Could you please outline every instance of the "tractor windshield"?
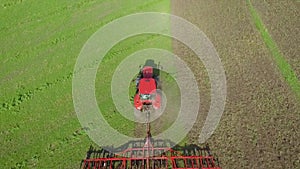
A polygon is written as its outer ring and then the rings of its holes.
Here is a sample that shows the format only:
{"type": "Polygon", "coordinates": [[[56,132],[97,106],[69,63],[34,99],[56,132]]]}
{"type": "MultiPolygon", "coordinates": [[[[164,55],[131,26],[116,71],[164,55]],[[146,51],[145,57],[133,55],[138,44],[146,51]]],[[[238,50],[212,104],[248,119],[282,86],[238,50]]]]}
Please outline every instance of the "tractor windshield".
{"type": "Polygon", "coordinates": [[[150,100],[151,99],[151,95],[149,94],[140,94],[140,99],[143,100],[150,100]]]}
{"type": "Polygon", "coordinates": [[[155,93],[151,94],[140,94],[140,99],[143,100],[151,100],[155,99],[156,95],[155,93]]]}

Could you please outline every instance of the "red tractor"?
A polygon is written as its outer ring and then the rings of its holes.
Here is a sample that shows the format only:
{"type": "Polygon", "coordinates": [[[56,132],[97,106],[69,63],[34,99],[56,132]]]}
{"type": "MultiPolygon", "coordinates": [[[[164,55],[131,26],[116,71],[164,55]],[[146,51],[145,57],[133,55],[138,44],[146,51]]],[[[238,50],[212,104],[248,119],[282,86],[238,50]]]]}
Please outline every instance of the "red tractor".
{"type": "Polygon", "coordinates": [[[154,68],[151,66],[144,66],[140,71],[140,72],[136,80],[136,93],[134,97],[134,105],[136,109],[142,111],[145,104],[146,105],[152,105],[154,109],[159,109],[161,105],[161,96],[158,92],[157,89],[159,81],[159,77],[158,75],[154,73],[154,68]]]}

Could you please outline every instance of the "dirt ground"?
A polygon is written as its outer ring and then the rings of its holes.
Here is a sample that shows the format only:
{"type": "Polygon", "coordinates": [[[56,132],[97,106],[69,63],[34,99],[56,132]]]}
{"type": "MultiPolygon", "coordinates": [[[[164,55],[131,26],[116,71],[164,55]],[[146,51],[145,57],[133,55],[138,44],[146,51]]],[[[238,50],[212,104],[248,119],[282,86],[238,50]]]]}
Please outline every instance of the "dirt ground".
{"type": "Polygon", "coordinates": [[[300,59],[299,55],[300,51],[300,19],[299,20],[300,12],[300,2],[292,1],[284,0],[286,1],[277,1],[267,0],[263,1],[255,0],[251,2],[255,8],[262,19],[270,34],[278,46],[281,52],[298,76],[297,76],[300,80],[300,59]]]}
{"type": "MultiPolygon", "coordinates": [[[[227,84],[227,97],[225,110],[217,129],[208,141],[214,153],[218,156],[222,168],[300,168],[300,144],[299,140],[300,136],[299,128],[300,122],[300,105],[294,93],[292,92],[282,76],[273,59],[271,54],[264,43],[252,20],[249,9],[245,1],[205,1],[191,0],[187,1],[173,0],[171,4],[171,12],[186,19],[194,24],[202,30],[208,37],[214,45],[220,57],[226,72],[227,84]]],[[[197,60],[194,53],[179,42],[174,40],[173,47],[174,52],[189,64],[197,76],[200,87],[201,103],[200,115],[207,114],[210,103],[208,77],[201,62],[197,60]]],[[[296,23],[281,27],[278,31],[275,21],[266,23],[266,27],[272,27],[271,35],[274,35],[274,41],[278,42],[283,54],[288,56],[294,69],[299,63],[296,56],[299,55],[299,39],[297,39],[299,31],[296,23]],[[289,40],[294,45],[292,50],[290,45],[285,44],[289,40]],[[277,33],[282,30],[283,33],[277,33]]],[[[204,118],[200,116],[197,124],[195,124],[193,129],[189,134],[189,141],[196,144],[200,133],[204,118]]],[[[264,21],[271,17],[276,15],[277,4],[267,11],[269,14],[263,17],[264,21]]],[[[299,4],[282,1],[284,5],[294,5],[293,8],[299,9],[299,4]]],[[[255,1],[254,7],[260,6],[260,3],[266,2],[255,1]]],[[[296,67],[298,75],[299,78],[299,68],[296,67]]]]}

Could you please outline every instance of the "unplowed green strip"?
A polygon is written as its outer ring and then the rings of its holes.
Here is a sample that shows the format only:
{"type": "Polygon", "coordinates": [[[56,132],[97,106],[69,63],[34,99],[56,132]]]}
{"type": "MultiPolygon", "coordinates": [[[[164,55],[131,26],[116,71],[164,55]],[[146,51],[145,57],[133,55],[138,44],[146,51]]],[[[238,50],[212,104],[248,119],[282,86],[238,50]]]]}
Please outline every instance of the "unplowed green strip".
{"type": "Polygon", "coordinates": [[[300,82],[296,74],[293,70],[289,63],[288,63],[280,52],[276,44],[268,32],[261,19],[254,8],[250,0],[246,0],[249,7],[253,20],[263,39],[265,43],[271,52],[281,73],[291,88],[295,93],[298,98],[300,99],[300,82]]]}

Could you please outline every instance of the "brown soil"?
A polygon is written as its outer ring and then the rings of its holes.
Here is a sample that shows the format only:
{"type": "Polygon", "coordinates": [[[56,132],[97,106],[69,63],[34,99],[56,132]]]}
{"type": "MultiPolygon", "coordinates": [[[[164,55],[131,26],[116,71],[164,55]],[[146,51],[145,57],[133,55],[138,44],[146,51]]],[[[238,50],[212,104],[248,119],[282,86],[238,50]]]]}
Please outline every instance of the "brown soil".
{"type": "MultiPolygon", "coordinates": [[[[226,72],[227,84],[227,96],[226,107],[224,113],[217,129],[208,141],[213,151],[220,159],[222,168],[300,168],[300,163],[299,155],[300,149],[300,145],[299,141],[300,135],[299,129],[300,121],[300,105],[279,71],[269,51],[266,47],[252,20],[248,7],[245,1],[201,1],[195,0],[185,1],[173,0],[171,3],[171,13],[183,17],[197,26],[207,35],[214,45],[222,61],[226,72]]],[[[174,52],[189,64],[197,76],[201,91],[201,107],[200,114],[205,116],[209,107],[209,84],[207,84],[207,75],[202,64],[189,49],[180,43],[174,40],[173,46],[174,52]]],[[[198,138],[204,118],[199,116],[198,122],[190,132],[189,137],[191,143],[197,143],[198,138]]],[[[286,31],[283,27],[282,31],[286,31]]],[[[271,13],[270,16],[275,15],[271,13]]]]}
{"type": "Polygon", "coordinates": [[[251,1],[253,5],[262,19],[268,31],[278,46],[279,49],[288,62],[292,67],[296,73],[299,80],[300,78],[300,56],[299,58],[300,50],[300,18],[299,20],[300,14],[300,2],[286,0],[280,1],[265,0],[265,1],[255,0],[251,1]]]}

